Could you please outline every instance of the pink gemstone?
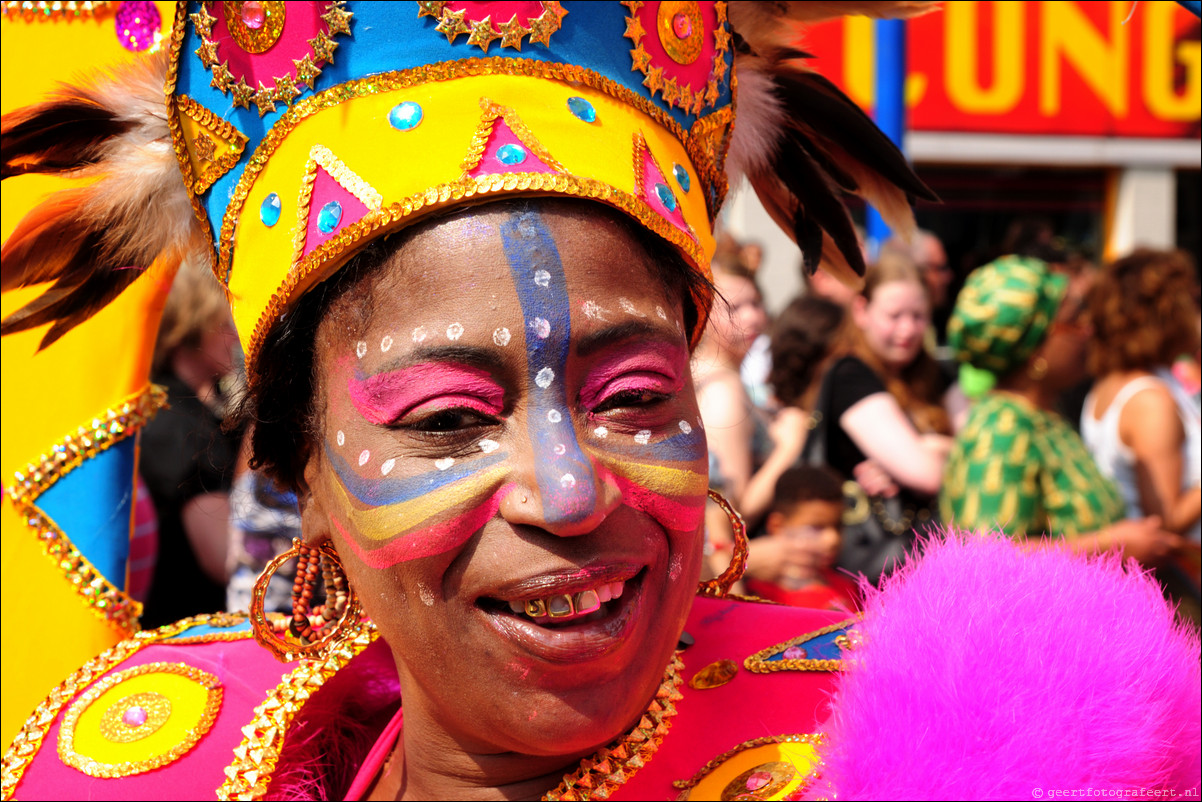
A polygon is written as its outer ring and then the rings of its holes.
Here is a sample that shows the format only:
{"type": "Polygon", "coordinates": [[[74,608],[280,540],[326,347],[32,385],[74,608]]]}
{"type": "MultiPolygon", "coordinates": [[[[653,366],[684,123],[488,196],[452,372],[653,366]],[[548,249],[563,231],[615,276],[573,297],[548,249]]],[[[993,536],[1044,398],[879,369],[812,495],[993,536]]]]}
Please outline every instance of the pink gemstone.
{"type": "Polygon", "coordinates": [[[791,646],[784,651],[783,656],[786,659],[805,659],[807,655],[804,649],[798,646],[791,646]]]}
{"type": "Polygon", "coordinates": [[[144,707],[138,706],[132,706],[122,714],[122,720],[125,725],[132,727],[137,727],[145,724],[148,719],[148,714],[144,707]]]}
{"type": "Polygon", "coordinates": [[[761,771],[751,774],[747,779],[745,784],[748,791],[756,791],[768,784],[773,779],[770,773],[761,771]]]}
{"type": "Polygon", "coordinates": [[[261,29],[265,22],[266,16],[262,3],[255,0],[249,0],[243,3],[241,10],[241,18],[246,27],[255,30],[261,29]]]}
{"type": "Polygon", "coordinates": [[[692,32],[692,26],[691,21],[687,15],[683,13],[678,13],[674,15],[672,23],[674,32],[678,38],[683,39],[688,38],[692,32]]]}

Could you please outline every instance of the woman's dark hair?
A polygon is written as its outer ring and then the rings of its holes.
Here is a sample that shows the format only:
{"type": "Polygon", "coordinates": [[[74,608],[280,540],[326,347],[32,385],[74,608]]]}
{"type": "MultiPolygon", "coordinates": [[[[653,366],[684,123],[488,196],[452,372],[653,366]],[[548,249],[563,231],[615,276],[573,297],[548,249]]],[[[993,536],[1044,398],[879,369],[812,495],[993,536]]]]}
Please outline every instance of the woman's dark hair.
{"type": "Polygon", "coordinates": [[[815,501],[843,504],[843,478],[829,466],[798,465],[783,472],[775,484],[773,501],[771,511],[787,514],[791,512],[799,505],[806,502],[815,501]]]}
{"type": "Polygon", "coordinates": [[[251,467],[262,470],[286,488],[300,488],[311,447],[319,435],[320,411],[316,406],[317,386],[315,352],[318,327],[336,306],[353,310],[365,321],[373,314],[372,279],[410,238],[419,232],[454,217],[483,210],[514,214],[527,213],[550,201],[589,216],[602,215],[622,228],[646,253],[654,276],[669,292],[678,293],[683,301],[685,332],[694,332],[701,316],[694,299],[713,296],[713,284],[689,266],[670,244],[618,211],[590,200],[556,199],[509,199],[474,207],[458,208],[446,215],[431,218],[395,234],[370,243],[327,280],[308,291],[289,312],[282,316],[264,339],[253,365],[247,365],[255,380],[229,425],[253,423],[251,467]]]}
{"type": "Polygon", "coordinates": [[[768,381],[774,389],[776,397],[783,405],[808,409],[812,404],[822,366],[830,353],[844,316],[844,311],[841,306],[816,295],[806,295],[792,301],[779,315],[773,325],[770,336],[772,360],[768,381]]]}

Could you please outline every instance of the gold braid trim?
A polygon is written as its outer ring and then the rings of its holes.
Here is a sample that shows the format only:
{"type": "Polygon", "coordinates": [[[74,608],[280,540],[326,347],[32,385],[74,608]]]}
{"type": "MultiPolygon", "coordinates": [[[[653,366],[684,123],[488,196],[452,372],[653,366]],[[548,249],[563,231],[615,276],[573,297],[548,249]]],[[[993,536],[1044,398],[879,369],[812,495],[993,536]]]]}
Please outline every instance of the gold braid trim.
{"type": "Polygon", "coordinates": [[[127,635],[137,631],[142,605],[106,578],[78,550],[57,524],[35,504],[36,499],[77,466],[140,430],[157,411],[167,405],[166,392],[161,386],[151,384],[119,405],[106,410],[94,419],[89,427],[78,427],[76,434],[67,436],[53,446],[49,455],[42,454],[37,464],[28,464],[25,471],[15,473],[16,483],[6,489],[15,509],[42,544],[47,557],[55,563],[85,602],[100,618],[127,635]]]}
{"type": "MultiPolygon", "coordinates": [[[[783,671],[843,671],[844,663],[843,659],[791,659],[771,660],[767,659],[791,647],[826,634],[850,627],[859,622],[860,616],[826,626],[820,629],[788,640],[755,653],[744,660],[744,667],[754,673],[768,674],[783,671]]],[[[846,648],[840,643],[841,649],[850,650],[850,643],[846,648]]]]}
{"type": "MultiPolygon", "coordinates": [[[[683,792],[676,798],[681,801],[689,799],[689,791],[725,762],[746,750],[777,743],[807,743],[817,750],[824,744],[825,735],[821,733],[814,734],[798,734],[762,737],[743,742],[710,760],[688,780],[677,780],[672,782],[673,787],[683,792]]],[[[794,794],[805,791],[813,782],[821,777],[822,763],[821,759],[807,777],[803,779],[802,786],[793,790],[794,794]]]]}

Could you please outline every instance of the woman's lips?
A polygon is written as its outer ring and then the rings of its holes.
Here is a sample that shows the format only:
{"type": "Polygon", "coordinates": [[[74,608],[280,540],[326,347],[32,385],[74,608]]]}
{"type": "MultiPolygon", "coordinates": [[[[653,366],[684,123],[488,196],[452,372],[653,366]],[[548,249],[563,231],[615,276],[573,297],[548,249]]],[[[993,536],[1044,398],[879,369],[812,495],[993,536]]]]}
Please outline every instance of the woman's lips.
{"type": "MultiPolygon", "coordinates": [[[[540,589],[539,595],[522,599],[506,598],[491,606],[477,605],[489,625],[504,638],[537,657],[550,662],[569,663],[595,660],[616,649],[626,640],[637,619],[642,605],[645,571],[633,572],[627,567],[617,572],[627,574],[628,579],[614,582],[597,582],[577,573],[569,583],[549,583],[560,587],[540,589]],[[520,602],[523,612],[514,612],[512,602],[520,602]],[[613,588],[616,584],[619,591],[615,597],[613,588]],[[546,615],[527,615],[546,611],[546,615]],[[600,601],[608,593],[608,600],[600,601]]],[[[540,577],[536,584],[545,584],[540,577]]]]}

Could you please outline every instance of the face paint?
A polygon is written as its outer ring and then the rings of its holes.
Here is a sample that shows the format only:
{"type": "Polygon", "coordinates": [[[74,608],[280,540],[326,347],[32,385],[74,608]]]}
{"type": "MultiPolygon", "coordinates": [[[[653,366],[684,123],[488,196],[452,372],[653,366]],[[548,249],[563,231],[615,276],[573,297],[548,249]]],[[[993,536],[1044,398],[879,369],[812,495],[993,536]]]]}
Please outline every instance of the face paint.
{"type": "Polygon", "coordinates": [[[455,408],[465,408],[487,415],[499,415],[503,409],[504,391],[487,372],[476,368],[450,363],[428,362],[401,369],[376,374],[365,378],[357,374],[349,382],[349,396],[356,410],[369,422],[380,426],[398,422],[409,413],[419,414],[455,408]]]}
{"type": "MultiPolygon", "coordinates": [[[[533,385],[530,396],[530,421],[546,421],[549,411],[570,409],[564,386],[571,333],[571,316],[564,271],[554,239],[537,212],[528,212],[507,218],[500,226],[503,244],[524,318],[527,322],[526,339],[527,370],[533,385]]],[[[548,523],[555,524],[583,520],[594,510],[596,503],[595,475],[591,461],[581,452],[571,420],[562,420],[557,424],[531,424],[529,435],[535,450],[538,489],[548,523]]]]}

